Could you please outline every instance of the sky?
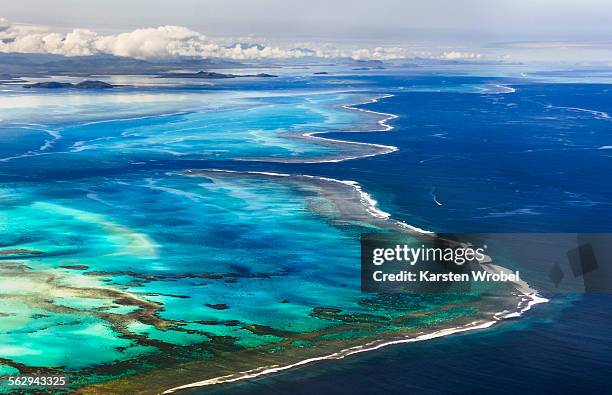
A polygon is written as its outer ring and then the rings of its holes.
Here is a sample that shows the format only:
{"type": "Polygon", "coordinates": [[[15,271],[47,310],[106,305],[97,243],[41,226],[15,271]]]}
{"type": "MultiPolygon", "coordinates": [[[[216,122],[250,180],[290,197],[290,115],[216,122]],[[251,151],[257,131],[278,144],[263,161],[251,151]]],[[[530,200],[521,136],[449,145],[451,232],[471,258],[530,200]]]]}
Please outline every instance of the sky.
{"type": "Polygon", "coordinates": [[[445,53],[464,54],[468,57],[480,54],[486,57],[513,57],[539,59],[588,59],[612,61],[612,0],[432,0],[424,1],[402,0],[310,0],[306,1],[284,0],[74,0],[0,0],[0,18],[5,18],[4,26],[19,24],[45,26],[49,31],[66,33],[75,28],[86,29],[107,37],[148,27],[179,26],[207,37],[207,41],[249,40],[284,49],[301,44],[312,48],[330,42],[337,48],[351,47],[351,51],[390,47],[404,49],[403,56],[429,53],[433,56],[441,56],[445,53]]]}

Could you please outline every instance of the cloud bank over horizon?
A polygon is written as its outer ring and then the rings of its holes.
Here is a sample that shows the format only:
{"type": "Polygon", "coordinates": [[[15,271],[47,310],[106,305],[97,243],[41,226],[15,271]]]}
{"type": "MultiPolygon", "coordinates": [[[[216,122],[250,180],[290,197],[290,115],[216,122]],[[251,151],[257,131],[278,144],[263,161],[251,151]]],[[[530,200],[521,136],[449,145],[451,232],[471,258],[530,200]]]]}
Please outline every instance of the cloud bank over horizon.
{"type": "Polygon", "coordinates": [[[283,48],[259,44],[246,45],[238,43],[224,45],[198,32],[185,27],[169,25],[136,29],[131,31],[117,34],[102,35],[92,30],[75,28],[68,32],[58,32],[44,26],[11,23],[6,19],[0,17],[0,52],[5,52],[51,54],[67,56],[88,56],[103,54],[141,59],[185,57],[219,58],[237,60],[278,59],[295,59],[308,57],[329,58],[351,58],[357,60],[396,60],[417,56],[453,60],[464,59],[477,60],[483,56],[473,52],[451,51],[434,54],[430,52],[412,53],[403,48],[379,46],[368,48],[338,48],[325,46],[283,48]]]}

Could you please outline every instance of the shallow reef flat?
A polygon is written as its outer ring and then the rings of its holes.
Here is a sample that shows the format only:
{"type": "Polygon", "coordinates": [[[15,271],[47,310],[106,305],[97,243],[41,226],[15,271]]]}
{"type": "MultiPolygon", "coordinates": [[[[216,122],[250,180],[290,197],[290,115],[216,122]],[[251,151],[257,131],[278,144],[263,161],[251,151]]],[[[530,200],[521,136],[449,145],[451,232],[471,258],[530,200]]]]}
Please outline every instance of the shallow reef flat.
{"type": "Polygon", "coordinates": [[[354,184],[302,176],[254,174],[213,171],[190,171],[173,173],[146,172],[112,179],[97,178],[53,184],[22,183],[2,186],[2,227],[0,335],[3,370],[25,373],[40,372],[71,375],[71,391],[82,393],[153,393],[196,381],[238,377],[246,371],[257,372],[263,367],[291,365],[310,358],[335,357],[390,340],[420,336],[440,330],[488,322],[501,310],[516,308],[519,296],[509,288],[507,297],[487,297],[483,295],[369,295],[359,292],[359,234],[364,231],[397,229],[354,184]]]}
{"type": "Polygon", "coordinates": [[[123,89],[117,92],[91,93],[51,93],[0,97],[0,108],[4,112],[0,130],[8,142],[0,148],[0,163],[17,174],[27,166],[37,173],[43,168],[62,169],[65,162],[67,172],[74,171],[74,164],[79,163],[95,168],[102,166],[128,166],[133,163],[145,163],[163,160],[267,160],[279,162],[319,162],[373,155],[392,151],[391,147],[327,139],[315,134],[353,130],[362,131],[376,129],[379,115],[344,107],[345,102],[358,103],[366,101],[369,95],[363,93],[330,91],[272,93],[260,91],[250,92],[194,92],[189,90],[134,92],[123,89]]]}

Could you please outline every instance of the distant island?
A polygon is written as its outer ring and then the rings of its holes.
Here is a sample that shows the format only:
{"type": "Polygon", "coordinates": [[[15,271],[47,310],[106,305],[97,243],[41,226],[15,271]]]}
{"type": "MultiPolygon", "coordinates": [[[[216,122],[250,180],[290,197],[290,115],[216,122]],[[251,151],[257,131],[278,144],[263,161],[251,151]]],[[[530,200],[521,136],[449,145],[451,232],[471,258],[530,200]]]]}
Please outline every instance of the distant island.
{"type": "Polygon", "coordinates": [[[56,89],[105,89],[114,88],[115,86],[111,84],[106,83],[102,81],[92,80],[87,80],[76,84],[72,83],[53,82],[44,82],[29,84],[22,86],[25,88],[33,88],[56,89]]]}
{"type": "Polygon", "coordinates": [[[217,79],[240,78],[250,77],[263,78],[274,78],[279,76],[264,73],[256,74],[241,75],[220,73],[214,72],[204,71],[200,71],[195,73],[166,73],[158,76],[158,78],[181,78],[204,79],[217,79]]]}

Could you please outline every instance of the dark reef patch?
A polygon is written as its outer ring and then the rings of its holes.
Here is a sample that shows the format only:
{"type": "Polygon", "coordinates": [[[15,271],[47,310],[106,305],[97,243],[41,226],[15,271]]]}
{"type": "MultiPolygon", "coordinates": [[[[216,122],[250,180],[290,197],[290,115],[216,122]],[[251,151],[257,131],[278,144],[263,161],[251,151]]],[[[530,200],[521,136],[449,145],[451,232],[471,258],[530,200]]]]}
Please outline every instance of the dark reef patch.
{"type": "Polygon", "coordinates": [[[222,303],[214,304],[210,304],[206,303],[205,306],[217,310],[224,310],[229,309],[230,306],[226,304],[222,303]]]}

